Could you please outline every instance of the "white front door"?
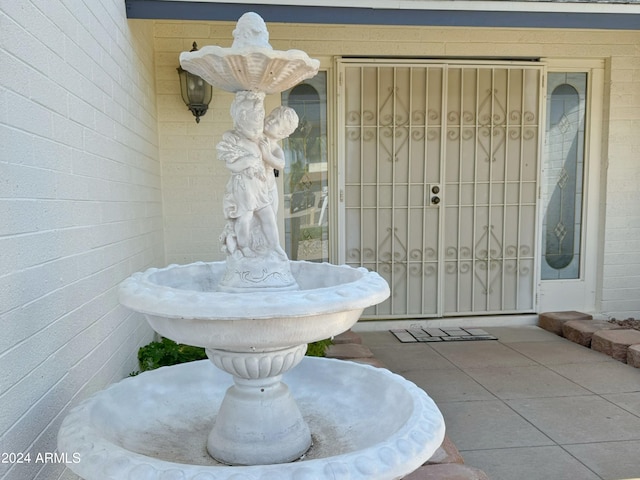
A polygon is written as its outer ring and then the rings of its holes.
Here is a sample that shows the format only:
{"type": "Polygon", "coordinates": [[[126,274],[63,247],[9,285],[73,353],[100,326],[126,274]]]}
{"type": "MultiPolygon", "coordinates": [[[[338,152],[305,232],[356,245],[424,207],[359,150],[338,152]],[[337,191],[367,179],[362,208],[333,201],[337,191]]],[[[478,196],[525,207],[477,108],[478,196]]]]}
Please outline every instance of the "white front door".
{"type": "Polygon", "coordinates": [[[342,262],[375,270],[389,282],[393,293],[388,300],[364,313],[369,317],[423,317],[534,312],[537,182],[540,130],[540,99],[542,68],[539,64],[510,63],[497,65],[420,62],[342,61],[339,66],[339,175],[341,228],[340,249],[342,262]]]}

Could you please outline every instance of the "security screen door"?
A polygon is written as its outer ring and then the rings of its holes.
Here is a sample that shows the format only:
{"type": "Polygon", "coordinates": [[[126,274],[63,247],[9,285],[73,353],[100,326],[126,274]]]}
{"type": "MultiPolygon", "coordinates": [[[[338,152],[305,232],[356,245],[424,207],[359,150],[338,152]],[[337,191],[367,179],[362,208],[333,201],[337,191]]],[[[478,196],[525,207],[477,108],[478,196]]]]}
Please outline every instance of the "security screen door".
{"type": "Polygon", "coordinates": [[[366,311],[364,316],[385,318],[534,312],[537,177],[539,150],[542,67],[536,63],[474,64],[344,61],[339,64],[340,193],[341,223],[340,249],[345,263],[378,271],[389,283],[393,294],[387,301],[366,311]]]}

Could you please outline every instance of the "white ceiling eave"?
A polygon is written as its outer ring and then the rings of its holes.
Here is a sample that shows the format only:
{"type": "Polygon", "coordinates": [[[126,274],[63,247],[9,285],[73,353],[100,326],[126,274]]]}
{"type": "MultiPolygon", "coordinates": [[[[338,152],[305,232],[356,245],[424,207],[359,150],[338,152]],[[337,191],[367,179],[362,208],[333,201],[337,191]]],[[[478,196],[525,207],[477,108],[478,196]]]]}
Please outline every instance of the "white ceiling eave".
{"type": "Polygon", "coordinates": [[[238,0],[125,0],[128,18],[147,18],[185,20],[210,20],[235,21],[245,11],[256,11],[268,22],[284,22],[342,24],[464,26],[501,27],[614,29],[640,30],[640,0],[578,1],[552,1],[466,0],[306,0],[303,5],[300,0],[255,0],[251,2],[238,0]]]}
{"type": "Polygon", "coordinates": [[[555,0],[546,1],[534,0],[515,1],[507,0],[348,0],[307,0],[303,2],[299,0],[256,0],[249,2],[241,0],[158,0],[194,3],[257,5],[279,5],[313,7],[356,8],[375,9],[422,10],[490,11],[552,12],[605,13],[619,13],[640,14],[640,0],[575,0],[571,1],[555,0]]]}

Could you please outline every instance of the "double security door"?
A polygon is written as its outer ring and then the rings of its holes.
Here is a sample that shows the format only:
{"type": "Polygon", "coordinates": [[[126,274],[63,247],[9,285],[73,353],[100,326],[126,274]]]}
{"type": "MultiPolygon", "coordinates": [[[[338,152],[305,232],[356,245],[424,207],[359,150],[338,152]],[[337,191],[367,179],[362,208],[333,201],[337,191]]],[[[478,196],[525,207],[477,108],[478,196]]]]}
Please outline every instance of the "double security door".
{"type": "Polygon", "coordinates": [[[540,146],[540,96],[543,73],[540,64],[509,63],[505,64],[395,63],[376,61],[343,61],[339,67],[340,88],[339,97],[340,160],[339,175],[341,227],[339,260],[353,266],[363,266],[381,274],[391,285],[392,295],[387,301],[366,311],[364,315],[381,318],[446,316],[533,312],[535,307],[535,264],[537,181],[540,146]]]}

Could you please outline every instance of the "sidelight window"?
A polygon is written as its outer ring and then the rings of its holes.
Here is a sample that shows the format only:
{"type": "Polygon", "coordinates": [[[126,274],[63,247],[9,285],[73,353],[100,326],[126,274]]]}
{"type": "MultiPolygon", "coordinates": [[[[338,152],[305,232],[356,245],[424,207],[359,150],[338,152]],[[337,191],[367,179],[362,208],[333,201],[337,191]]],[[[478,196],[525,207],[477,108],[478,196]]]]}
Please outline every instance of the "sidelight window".
{"type": "Polygon", "coordinates": [[[584,162],[585,154],[585,113],[587,82],[587,73],[548,73],[547,102],[546,153],[544,164],[542,206],[543,210],[542,255],[542,280],[580,278],[584,162]]]}

